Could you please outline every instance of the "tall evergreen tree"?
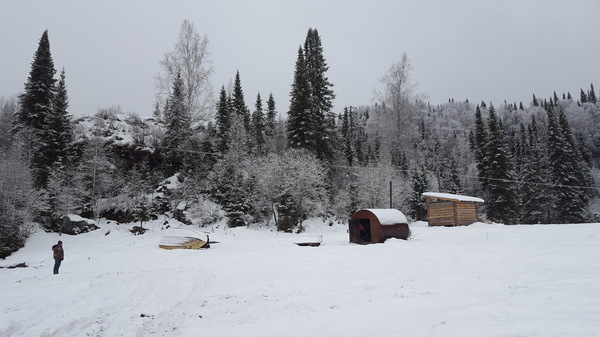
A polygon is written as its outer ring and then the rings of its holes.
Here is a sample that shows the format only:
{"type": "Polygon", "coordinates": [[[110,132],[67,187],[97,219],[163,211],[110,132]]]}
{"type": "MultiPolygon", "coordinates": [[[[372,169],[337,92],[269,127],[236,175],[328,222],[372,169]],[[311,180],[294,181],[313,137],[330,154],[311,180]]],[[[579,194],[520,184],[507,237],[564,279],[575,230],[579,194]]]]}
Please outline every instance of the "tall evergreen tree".
{"type": "Polygon", "coordinates": [[[335,115],[332,110],[335,95],[332,89],[333,84],[329,82],[326,73],[329,68],[323,54],[323,49],[320,37],[317,30],[312,28],[308,30],[304,46],[304,53],[308,76],[312,91],[312,102],[313,106],[312,110],[315,128],[314,132],[316,140],[316,154],[318,159],[331,161],[335,152],[335,145],[337,142],[335,138],[335,115]]]}
{"type": "Polygon", "coordinates": [[[234,82],[232,97],[232,112],[234,116],[242,121],[247,133],[250,131],[251,123],[251,118],[250,111],[247,106],[245,102],[244,94],[241,82],[239,71],[237,71],[234,82]]]}
{"type": "Polygon", "coordinates": [[[520,185],[520,191],[522,203],[521,210],[521,222],[526,224],[547,223],[550,221],[550,211],[552,200],[552,191],[550,191],[551,180],[550,180],[551,174],[547,156],[542,138],[540,137],[535,117],[532,117],[532,121],[527,127],[526,141],[524,145],[522,154],[523,160],[519,175],[520,185]]]}
{"type": "Polygon", "coordinates": [[[25,85],[25,91],[20,97],[20,109],[18,113],[18,122],[24,126],[31,127],[38,130],[44,128],[44,123],[46,116],[50,114],[52,110],[52,101],[54,96],[56,80],[54,78],[55,70],[49,43],[48,32],[46,29],[40,39],[38,48],[34,56],[29,77],[25,85]]]}
{"type": "Polygon", "coordinates": [[[474,148],[480,182],[485,190],[488,182],[487,177],[487,172],[489,168],[488,161],[487,150],[488,138],[488,134],[481,114],[481,110],[479,106],[477,106],[475,116],[475,128],[473,150],[474,148]]]}
{"type": "Polygon", "coordinates": [[[443,160],[440,168],[439,179],[440,181],[439,185],[441,191],[449,193],[458,194],[462,193],[462,185],[459,174],[458,169],[458,165],[454,157],[450,157],[449,159],[443,160]]]}
{"type": "Polygon", "coordinates": [[[346,161],[349,166],[353,166],[355,164],[357,155],[355,146],[356,140],[355,129],[354,125],[357,123],[356,118],[356,107],[345,107],[342,113],[341,137],[342,139],[342,151],[346,159],[346,161]]]}
{"type": "Polygon", "coordinates": [[[186,109],[184,92],[185,90],[180,74],[178,74],[174,80],[172,92],[168,100],[167,106],[164,114],[164,118],[166,130],[162,143],[163,157],[166,176],[170,176],[179,171],[183,168],[186,148],[190,140],[191,134],[191,117],[189,113],[186,109]]]}
{"type": "Polygon", "coordinates": [[[549,160],[552,171],[552,182],[554,185],[553,194],[555,198],[553,209],[553,220],[558,223],[584,222],[585,218],[586,200],[584,196],[585,191],[578,187],[586,183],[581,181],[582,173],[571,139],[570,130],[564,124],[561,128],[561,123],[554,110],[549,108],[547,111],[548,122],[547,137],[549,153],[549,160]]]}
{"type": "Polygon", "coordinates": [[[53,109],[52,113],[46,116],[45,121],[46,126],[45,131],[41,133],[40,150],[45,153],[44,157],[47,165],[44,173],[46,176],[46,186],[48,190],[48,206],[49,206],[47,219],[51,222],[49,229],[54,230],[60,230],[60,218],[64,215],[72,212],[73,210],[64,207],[65,199],[73,198],[72,194],[67,191],[68,187],[72,184],[72,181],[65,181],[70,177],[72,169],[72,153],[73,133],[71,121],[71,117],[68,112],[68,96],[66,87],[65,72],[63,68],[60,76],[53,101],[53,109]],[[61,186],[56,186],[57,181],[61,186]]]}
{"type": "Polygon", "coordinates": [[[564,109],[559,108],[558,117],[559,126],[567,145],[565,150],[567,155],[567,159],[572,163],[573,171],[570,172],[576,177],[577,185],[582,187],[580,188],[575,188],[575,192],[581,201],[582,207],[577,214],[569,214],[572,218],[572,222],[584,222],[587,217],[586,213],[590,198],[593,194],[592,190],[588,187],[594,186],[593,178],[591,177],[590,170],[580,151],[580,145],[573,134],[569,123],[565,114],[564,109]]]}
{"type": "Polygon", "coordinates": [[[427,213],[427,206],[422,194],[429,189],[429,182],[427,176],[426,170],[424,167],[420,170],[415,170],[412,175],[412,183],[413,187],[411,197],[408,202],[410,209],[410,216],[414,219],[420,221],[426,219],[427,213]]]}
{"type": "Polygon", "coordinates": [[[46,131],[43,135],[45,136],[45,146],[47,146],[46,155],[51,163],[57,163],[63,165],[69,164],[68,163],[73,140],[73,133],[71,121],[71,116],[68,112],[68,95],[66,86],[65,73],[64,68],[61,72],[53,102],[53,110],[51,114],[47,115],[45,119],[46,131]]]}
{"type": "Polygon", "coordinates": [[[258,93],[255,105],[255,109],[252,118],[252,129],[254,133],[254,143],[256,146],[256,154],[260,155],[264,154],[265,140],[265,118],[260,93],[258,93]]]}
{"type": "Polygon", "coordinates": [[[309,79],[309,75],[302,48],[301,46],[298,51],[298,55],[295,67],[294,79],[290,95],[290,105],[287,122],[288,146],[291,148],[305,149],[312,153],[316,153],[317,144],[315,138],[315,123],[313,110],[314,106],[313,102],[311,85],[309,79]]]}
{"type": "Polygon", "coordinates": [[[581,89],[580,92],[580,101],[581,103],[585,103],[588,102],[588,97],[586,93],[585,93],[583,89],[581,89]]]}
{"type": "Polygon", "coordinates": [[[265,128],[265,145],[267,153],[282,153],[287,146],[286,135],[286,128],[285,123],[279,122],[277,118],[278,114],[275,101],[272,92],[267,101],[267,106],[265,128]]]}
{"type": "Polygon", "coordinates": [[[29,150],[29,161],[35,186],[42,189],[47,186],[49,171],[56,158],[47,152],[51,147],[46,141],[48,129],[47,119],[53,112],[53,104],[56,88],[56,81],[53,76],[56,72],[50,50],[48,32],[46,29],[40,39],[38,48],[34,56],[29,76],[25,85],[25,91],[20,97],[20,108],[17,115],[16,130],[21,131],[29,150]]]}
{"type": "Polygon", "coordinates": [[[227,152],[230,138],[231,118],[231,114],[229,101],[227,93],[223,85],[220,92],[219,100],[217,106],[216,124],[217,130],[217,147],[221,153],[221,154],[225,154],[227,152]]]}
{"type": "Polygon", "coordinates": [[[271,92],[267,101],[266,127],[266,130],[265,130],[267,137],[273,137],[275,130],[276,119],[277,113],[276,108],[276,104],[272,94],[271,92]]]}
{"type": "Polygon", "coordinates": [[[486,171],[488,180],[486,187],[489,197],[487,204],[487,215],[491,220],[498,221],[508,224],[514,224],[519,218],[519,200],[515,181],[516,181],[512,162],[506,147],[505,137],[501,122],[497,117],[494,107],[490,104],[488,123],[489,136],[486,148],[486,157],[489,165],[486,171]]]}
{"type": "Polygon", "coordinates": [[[593,82],[590,86],[590,90],[587,96],[588,96],[589,103],[590,102],[595,104],[597,101],[595,90],[593,84],[593,82]]]}

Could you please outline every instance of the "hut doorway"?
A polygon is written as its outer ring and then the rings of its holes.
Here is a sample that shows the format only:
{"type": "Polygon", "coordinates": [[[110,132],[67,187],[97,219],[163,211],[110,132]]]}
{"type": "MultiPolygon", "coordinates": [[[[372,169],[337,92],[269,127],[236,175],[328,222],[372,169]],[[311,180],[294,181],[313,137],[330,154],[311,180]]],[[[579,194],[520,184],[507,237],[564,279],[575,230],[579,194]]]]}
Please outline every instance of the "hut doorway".
{"type": "Polygon", "coordinates": [[[371,242],[371,230],[370,219],[360,219],[359,222],[360,238],[362,242],[371,242]]]}

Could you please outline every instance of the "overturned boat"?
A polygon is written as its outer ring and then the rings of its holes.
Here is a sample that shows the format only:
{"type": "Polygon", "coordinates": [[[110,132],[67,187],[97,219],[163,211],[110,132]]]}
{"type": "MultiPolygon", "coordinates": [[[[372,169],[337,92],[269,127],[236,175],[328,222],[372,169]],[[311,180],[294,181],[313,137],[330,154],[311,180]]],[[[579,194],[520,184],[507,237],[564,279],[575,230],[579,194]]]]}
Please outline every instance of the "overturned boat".
{"type": "Polygon", "coordinates": [[[166,233],[159,242],[159,247],[165,249],[191,249],[210,248],[209,237],[207,234],[184,228],[169,228],[166,233]]]}

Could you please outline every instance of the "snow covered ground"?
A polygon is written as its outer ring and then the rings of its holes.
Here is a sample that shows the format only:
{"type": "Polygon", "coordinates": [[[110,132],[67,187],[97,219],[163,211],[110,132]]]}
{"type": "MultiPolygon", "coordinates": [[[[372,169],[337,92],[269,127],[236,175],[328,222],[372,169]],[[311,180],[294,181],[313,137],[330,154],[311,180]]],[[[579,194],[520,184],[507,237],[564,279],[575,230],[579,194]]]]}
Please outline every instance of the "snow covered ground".
{"type": "Polygon", "coordinates": [[[150,229],[145,235],[134,236],[127,231],[130,226],[101,223],[101,230],[76,236],[60,236],[39,231],[30,238],[25,248],[0,262],[1,267],[25,262],[29,268],[0,269],[0,336],[301,336],[561,336],[600,336],[600,224],[509,226],[482,224],[456,228],[429,228],[423,223],[410,224],[414,235],[407,241],[392,239],[383,244],[361,246],[349,243],[345,225],[328,226],[320,221],[308,221],[306,236],[324,235],[321,247],[301,247],[294,244],[303,235],[278,233],[265,228],[215,228],[209,238],[216,242],[207,250],[164,250],[157,247],[163,232],[158,222],[146,224],[150,229]],[[59,238],[64,242],[65,256],[59,275],[53,275],[51,247],[59,238]]]}

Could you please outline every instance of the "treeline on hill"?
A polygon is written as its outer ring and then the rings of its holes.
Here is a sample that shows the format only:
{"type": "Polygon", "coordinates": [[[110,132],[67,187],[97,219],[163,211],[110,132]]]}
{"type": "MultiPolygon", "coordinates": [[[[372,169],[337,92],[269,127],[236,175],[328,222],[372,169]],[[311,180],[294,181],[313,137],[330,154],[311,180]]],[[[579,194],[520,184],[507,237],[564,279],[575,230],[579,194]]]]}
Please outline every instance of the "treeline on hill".
{"type": "Polygon", "coordinates": [[[359,208],[390,208],[390,182],[392,186],[391,207],[400,209],[414,220],[425,220],[426,212],[421,192],[434,191],[480,196],[486,200],[482,210],[489,220],[508,224],[568,223],[598,220],[596,177],[600,160],[600,108],[593,85],[575,101],[570,94],[540,100],[534,96],[531,104],[472,104],[468,100],[432,106],[416,96],[409,77],[411,66],[406,54],[380,79],[383,87],[377,94],[376,104],[332,111],[335,92],[326,75],[328,69],[318,31],[309,28],[304,45],[299,47],[286,119],[279,118],[276,103],[270,94],[265,102],[259,92],[252,108],[246,106],[240,73],[236,73],[232,88],[221,87],[216,103],[210,104],[211,91],[205,80],[212,70],[206,56],[207,41],[196,33],[192,24],[184,20],[178,43],[194,40],[201,52],[200,68],[185,68],[187,54],[166,53],[161,83],[168,82],[150,119],[123,112],[117,107],[101,109],[94,115],[74,120],[69,113],[65,69],[56,80],[47,31],[42,34],[22,96],[0,100],[0,258],[23,246],[33,220],[49,231],[60,231],[62,215],[75,214],[90,218],[103,217],[121,222],[145,221],[164,213],[191,225],[206,226],[226,217],[229,227],[274,221],[279,231],[301,231],[304,218],[318,216],[329,221],[344,221],[359,208]]]}

